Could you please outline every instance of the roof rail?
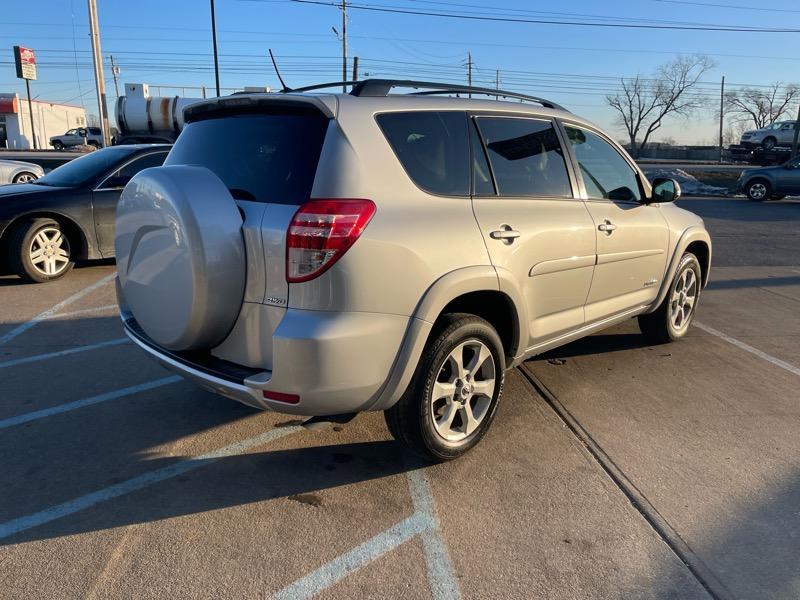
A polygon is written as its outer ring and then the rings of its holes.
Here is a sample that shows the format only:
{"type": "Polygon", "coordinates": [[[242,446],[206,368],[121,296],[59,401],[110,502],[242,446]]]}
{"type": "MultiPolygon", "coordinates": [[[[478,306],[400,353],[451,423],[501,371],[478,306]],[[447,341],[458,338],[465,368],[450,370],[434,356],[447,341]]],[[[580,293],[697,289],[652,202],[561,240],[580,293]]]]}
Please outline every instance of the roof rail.
{"type": "Polygon", "coordinates": [[[424,90],[412,93],[416,95],[432,95],[457,93],[491,96],[535,102],[547,108],[569,112],[564,107],[543,98],[505,90],[445,83],[410,80],[376,79],[368,79],[358,81],[332,82],[285,90],[286,93],[304,92],[348,85],[352,86],[351,95],[359,97],[386,97],[393,88],[400,87],[424,90]]]}

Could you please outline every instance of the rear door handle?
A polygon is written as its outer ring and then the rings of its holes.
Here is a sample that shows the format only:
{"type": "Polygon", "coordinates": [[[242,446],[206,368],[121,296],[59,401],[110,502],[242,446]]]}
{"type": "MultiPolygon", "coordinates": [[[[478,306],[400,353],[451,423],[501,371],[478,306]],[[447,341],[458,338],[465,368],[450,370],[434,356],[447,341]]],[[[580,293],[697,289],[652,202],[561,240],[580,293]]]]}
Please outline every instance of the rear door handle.
{"type": "Polygon", "coordinates": [[[504,243],[509,244],[513,243],[514,239],[515,239],[521,236],[520,232],[515,230],[510,226],[506,224],[502,224],[500,229],[490,232],[490,237],[493,239],[502,240],[504,243]]]}
{"type": "Polygon", "coordinates": [[[610,235],[617,229],[617,226],[610,221],[611,220],[606,219],[605,221],[598,226],[598,230],[606,233],[610,235]]]}

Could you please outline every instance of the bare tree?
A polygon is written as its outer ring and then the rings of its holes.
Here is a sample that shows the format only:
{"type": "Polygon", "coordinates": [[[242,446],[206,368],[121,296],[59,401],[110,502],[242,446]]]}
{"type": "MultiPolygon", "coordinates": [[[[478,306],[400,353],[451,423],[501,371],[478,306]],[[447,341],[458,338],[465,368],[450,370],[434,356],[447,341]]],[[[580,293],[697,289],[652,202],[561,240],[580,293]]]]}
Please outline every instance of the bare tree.
{"type": "Polygon", "coordinates": [[[703,55],[679,56],[672,61],[659,67],[652,78],[644,78],[639,75],[632,79],[621,79],[621,91],[606,97],[607,104],[619,113],[618,121],[625,129],[629,139],[631,151],[635,158],[654,132],[660,128],[665,118],[672,116],[687,116],[706,104],[704,97],[692,90],[702,76],[714,66],[713,60],[703,55]]]}
{"type": "Polygon", "coordinates": [[[758,130],[776,121],[782,116],[787,113],[800,97],[800,88],[795,84],[783,84],[779,82],[761,89],[746,88],[728,93],[725,98],[728,115],[732,114],[740,121],[752,122],[758,130]]]}

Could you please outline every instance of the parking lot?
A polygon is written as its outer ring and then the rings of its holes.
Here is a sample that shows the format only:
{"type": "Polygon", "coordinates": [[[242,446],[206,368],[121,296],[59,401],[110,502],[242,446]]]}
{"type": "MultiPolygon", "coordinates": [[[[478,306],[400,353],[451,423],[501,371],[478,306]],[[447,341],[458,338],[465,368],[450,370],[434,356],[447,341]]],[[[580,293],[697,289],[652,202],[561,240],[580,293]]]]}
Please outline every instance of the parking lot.
{"type": "Polygon", "coordinates": [[[493,427],[482,444],[460,461],[433,466],[420,463],[391,440],[380,414],[363,414],[348,424],[311,429],[284,415],[258,412],[206,392],[164,371],[125,340],[114,309],[113,264],[82,266],[60,282],[23,286],[15,277],[0,277],[0,456],[0,596],[11,598],[213,597],[432,598],[797,598],[800,594],[800,242],[800,202],[754,204],[742,199],[688,198],[681,203],[704,217],[715,244],[711,283],[702,298],[697,320],[687,339],[668,346],[646,346],[633,321],[536,358],[507,375],[505,395],[493,427]]]}

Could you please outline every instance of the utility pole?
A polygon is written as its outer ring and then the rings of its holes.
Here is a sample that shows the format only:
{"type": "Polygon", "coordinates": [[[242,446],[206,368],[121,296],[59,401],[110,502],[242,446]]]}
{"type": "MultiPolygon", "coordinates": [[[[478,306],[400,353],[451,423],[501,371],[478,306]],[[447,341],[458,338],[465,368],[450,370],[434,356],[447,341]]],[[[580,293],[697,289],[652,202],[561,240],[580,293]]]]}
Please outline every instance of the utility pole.
{"type": "Polygon", "coordinates": [[[353,60],[353,67],[352,80],[357,82],[358,78],[358,73],[359,57],[355,56],[353,60]]]}
{"type": "Polygon", "coordinates": [[[111,72],[114,80],[115,92],[117,99],[119,99],[118,76],[120,72],[120,68],[116,66],[114,62],[113,55],[110,55],[111,72]]]}
{"type": "Polygon", "coordinates": [[[724,96],[725,82],[725,78],[723,75],[721,83],[720,106],[719,131],[719,163],[723,163],[723,134],[724,112],[724,96]]]}
{"type": "MultiPolygon", "coordinates": [[[[342,18],[342,34],[341,38],[342,44],[342,80],[343,82],[347,81],[347,33],[346,0],[342,0],[341,6],[342,18]]],[[[342,89],[343,93],[347,93],[347,86],[343,84],[342,89]]]]}
{"type": "Polygon", "coordinates": [[[89,24],[93,55],[94,70],[100,121],[105,147],[110,146],[110,138],[104,74],[99,31],[99,27],[96,0],[88,0],[89,20],[89,24]]]}
{"type": "Polygon", "coordinates": [[[798,150],[798,135],[800,132],[800,105],[798,105],[798,113],[797,120],[795,123],[795,125],[792,146],[792,157],[797,156],[798,150]]]}
{"type": "MultiPolygon", "coordinates": [[[[500,88],[500,71],[498,68],[496,71],[496,89],[499,90],[500,88]]],[[[496,96],[496,100],[499,100],[499,96],[496,96]]]]}
{"type": "Polygon", "coordinates": [[[210,0],[212,35],[213,50],[216,91],[216,96],[220,97],[220,86],[219,67],[216,30],[215,5],[214,0],[210,0]]]}
{"type": "MultiPolygon", "coordinates": [[[[472,85],[472,78],[473,62],[471,56],[471,52],[468,52],[467,70],[468,80],[468,86],[471,87],[472,85]]],[[[469,93],[468,97],[471,98],[471,93],[469,93]]]]}

